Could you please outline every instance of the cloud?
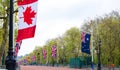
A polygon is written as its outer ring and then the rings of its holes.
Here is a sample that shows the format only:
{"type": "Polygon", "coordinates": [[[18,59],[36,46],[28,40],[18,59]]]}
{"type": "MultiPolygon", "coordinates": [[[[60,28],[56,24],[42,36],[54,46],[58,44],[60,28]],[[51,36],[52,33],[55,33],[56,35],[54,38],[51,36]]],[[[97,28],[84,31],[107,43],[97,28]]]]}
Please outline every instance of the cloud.
{"type": "Polygon", "coordinates": [[[79,28],[81,28],[79,27],[83,24],[82,23],[80,19],[74,19],[70,21],[71,20],[65,19],[60,19],[58,20],[52,20],[46,21],[39,23],[39,25],[37,27],[36,37],[41,37],[42,38],[49,39],[54,38],[64,33],[65,33],[66,30],[70,29],[70,28],[75,26],[79,28]]]}
{"type": "Polygon", "coordinates": [[[90,19],[92,19],[97,16],[101,16],[112,11],[120,8],[120,0],[39,0],[38,7],[37,25],[35,37],[33,38],[27,39],[23,41],[19,54],[20,55],[24,55],[24,54],[32,52],[34,50],[35,46],[41,46],[45,45],[46,41],[53,38],[57,37],[65,33],[66,31],[66,30],[70,29],[70,28],[75,26],[79,28],[83,25],[83,21],[89,18],[90,19]]]}
{"type": "MultiPolygon", "coordinates": [[[[75,0],[47,0],[43,1],[43,0],[41,1],[43,2],[39,1],[40,3],[39,8],[40,12],[39,15],[42,16],[41,19],[44,20],[48,19],[46,20],[50,19],[48,20],[63,18],[69,18],[67,19],[71,18],[75,18],[75,16],[80,16],[80,13],[82,14],[85,12],[81,13],[81,12],[85,10],[86,8],[87,10],[89,6],[86,4],[91,3],[92,3],[91,1],[79,0],[73,1],[75,0]]],[[[93,5],[95,4],[91,4],[93,5]]]]}

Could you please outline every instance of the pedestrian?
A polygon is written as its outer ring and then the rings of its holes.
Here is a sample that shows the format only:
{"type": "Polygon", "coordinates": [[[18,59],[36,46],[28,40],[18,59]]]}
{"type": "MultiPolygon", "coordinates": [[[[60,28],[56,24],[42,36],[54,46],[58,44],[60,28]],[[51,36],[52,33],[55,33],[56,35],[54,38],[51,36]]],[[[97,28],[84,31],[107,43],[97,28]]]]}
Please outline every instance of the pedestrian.
{"type": "Polygon", "coordinates": [[[115,67],[114,62],[112,65],[112,69],[114,70],[114,65],[115,67]]]}

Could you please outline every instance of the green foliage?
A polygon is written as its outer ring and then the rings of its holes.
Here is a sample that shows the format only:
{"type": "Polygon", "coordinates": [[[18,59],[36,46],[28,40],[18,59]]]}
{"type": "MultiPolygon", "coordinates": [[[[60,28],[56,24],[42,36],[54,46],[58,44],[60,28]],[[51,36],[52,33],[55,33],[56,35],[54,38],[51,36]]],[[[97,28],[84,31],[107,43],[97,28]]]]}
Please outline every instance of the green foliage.
{"type": "MultiPolygon", "coordinates": [[[[81,30],[86,32],[89,33],[93,33],[93,37],[94,38],[90,39],[94,41],[94,48],[95,46],[94,55],[94,61],[96,65],[98,62],[98,51],[99,43],[97,43],[101,40],[102,43],[100,47],[101,47],[101,62],[103,65],[110,64],[114,63],[116,65],[120,65],[120,47],[119,45],[120,41],[120,29],[119,31],[120,25],[120,16],[118,12],[113,11],[113,12],[102,17],[99,17],[93,20],[86,22],[85,23],[81,29],[81,30]]],[[[54,39],[48,40],[45,46],[37,47],[32,53],[32,55],[36,55],[37,56],[37,60],[38,64],[39,62],[43,64],[49,63],[49,64],[53,62],[56,63],[62,64],[64,63],[68,63],[70,62],[70,58],[79,57],[83,55],[87,56],[89,56],[85,54],[81,54],[81,33],[79,28],[73,27],[72,28],[68,30],[61,36],[54,39]],[[56,45],[57,47],[57,58],[52,58],[51,53],[51,47],[52,45],[56,45]],[[42,51],[43,49],[47,50],[47,57],[45,60],[43,57],[42,51]],[[40,53],[39,55],[37,54],[40,53]]],[[[91,43],[92,45],[92,42],[91,43]]]]}
{"type": "MultiPolygon", "coordinates": [[[[93,37],[95,50],[98,51],[98,42],[100,39],[102,43],[101,48],[101,63],[104,64],[109,64],[114,63],[116,65],[120,65],[120,59],[119,61],[120,56],[118,56],[120,51],[120,45],[119,47],[120,39],[120,29],[119,31],[120,25],[120,16],[118,12],[115,11],[111,12],[112,13],[106,15],[103,17],[99,17],[94,20],[90,20],[92,21],[86,23],[83,27],[82,29],[84,30],[82,31],[91,32],[91,29],[93,29],[93,37]]],[[[95,59],[94,59],[97,64],[97,58],[98,60],[97,55],[98,55],[96,51],[95,55],[95,59]]]]}
{"type": "Polygon", "coordinates": [[[3,35],[2,37],[3,33],[3,29],[0,29],[0,45],[3,39],[3,35]]]}
{"type": "Polygon", "coordinates": [[[80,55],[81,39],[81,34],[79,29],[75,27],[74,27],[70,29],[64,34],[63,38],[64,38],[65,45],[65,49],[66,53],[65,51],[66,55],[68,62],[69,62],[70,58],[77,57],[80,55]]]}
{"type": "Polygon", "coordinates": [[[9,0],[0,0],[0,11],[1,9],[0,14],[1,19],[0,20],[3,20],[1,21],[0,22],[1,22],[0,25],[2,25],[0,28],[0,66],[2,64],[1,61],[2,59],[1,58],[6,56],[8,49],[8,19],[9,15],[8,17],[9,11],[9,0]],[[5,51],[5,55],[3,57],[3,55],[5,51]]]}

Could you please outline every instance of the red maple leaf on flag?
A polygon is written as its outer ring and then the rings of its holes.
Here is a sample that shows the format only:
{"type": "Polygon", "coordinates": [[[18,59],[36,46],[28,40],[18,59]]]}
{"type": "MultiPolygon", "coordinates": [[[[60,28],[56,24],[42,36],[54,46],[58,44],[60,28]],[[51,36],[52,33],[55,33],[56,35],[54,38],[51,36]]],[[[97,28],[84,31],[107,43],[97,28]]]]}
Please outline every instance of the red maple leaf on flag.
{"type": "Polygon", "coordinates": [[[36,12],[35,11],[31,9],[31,5],[30,7],[27,7],[25,11],[24,13],[23,11],[24,19],[24,23],[25,21],[28,25],[32,24],[32,20],[33,22],[32,18],[34,18],[36,14],[36,12]]]}

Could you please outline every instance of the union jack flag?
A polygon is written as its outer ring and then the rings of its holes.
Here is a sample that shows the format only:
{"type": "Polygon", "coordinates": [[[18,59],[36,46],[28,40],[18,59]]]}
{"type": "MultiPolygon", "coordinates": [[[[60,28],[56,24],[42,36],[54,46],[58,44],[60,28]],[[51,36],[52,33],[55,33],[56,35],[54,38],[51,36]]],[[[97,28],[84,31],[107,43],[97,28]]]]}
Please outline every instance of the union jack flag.
{"type": "Polygon", "coordinates": [[[34,56],[36,55],[32,56],[32,61],[36,61],[36,56],[34,56]]]}
{"type": "Polygon", "coordinates": [[[82,42],[86,43],[85,42],[85,37],[86,33],[84,32],[82,32],[82,42]]]}
{"type": "Polygon", "coordinates": [[[47,52],[44,48],[43,52],[43,56],[45,60],[46,58],[47,52]]]}
{"type": "Polygon", "coordinates": [[[56,57],[56,53],[58,52],[56,52],[57,50],[57,49],[55,45],[53,45],[52,48],[52,57],[55,58],[56,57]]]}
{"type": "Polygon", "coordinates": [[[15,49],[14,56],[17,57],[20,47],[22,43],[22,41],[18,41],[20,42],[16,42],[15,49]]]}

